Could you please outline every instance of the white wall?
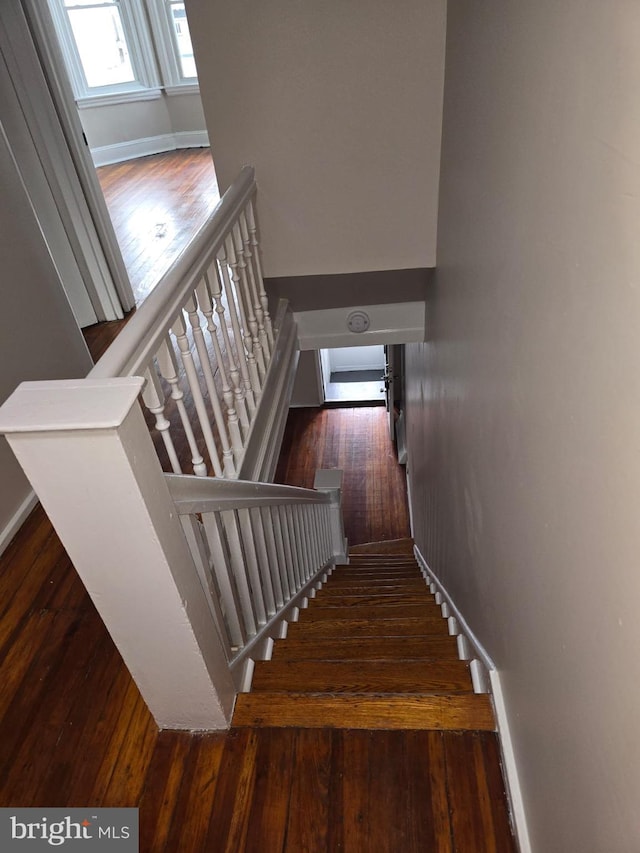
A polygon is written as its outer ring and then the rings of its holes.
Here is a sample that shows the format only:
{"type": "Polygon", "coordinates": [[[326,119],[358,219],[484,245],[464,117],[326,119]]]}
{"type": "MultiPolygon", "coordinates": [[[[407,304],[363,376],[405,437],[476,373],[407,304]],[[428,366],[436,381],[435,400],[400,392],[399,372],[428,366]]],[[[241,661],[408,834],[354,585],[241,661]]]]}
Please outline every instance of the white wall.
{"type": "Polygon", "coordinates": [[[534,849],[538,853],[627,853],[640,850],[639,648],[640,555],[640,321],[640,5],[616,0],[606,3],[545,0],[449,0],[437,282],[427,305],[427,342],[408,347],[407,421],[413,517],[417,543],[500,668],[534,849]]]}
{"type": "MultiPolygon", "coordinates": [[[[79,109],[79,117],[90,147],[98,165],[118,159],[119,151],[128,152],[127,144],[144,142],[145,148],[140,150],[142,155],[160,150],[170,150],[167,146],[173,141],[183,142],[179,147],[188,147],[190,137],[195,140],[194,144],[205,144],[207,140],[205,122],[200,96],[196,93],[165,95],[147,100],[87,107],[79,109]]],[[[138,156],[132,147],[130,156],[138,156]]]]}
{"type": "MultiPolygon", "coordinates": [[[[0,131],[0,267],[2,274],[0,305],[0,403],[4,401],[22,380],[72,377],[84,375],[92,363],[59,281],[3,135],[0,131]]],[[[4,533],[15,521],[32,491],[4,438],[0,438],[0,550],[6,544],[4,533]]]]}
{"type": "Polygon", "coordinates": [[[445,0],[416,0],[318,3],[313,0],[274,0],[268,3],[228,0],[213,4],[204,0],[188,0],[187,7],[212,151],[222,190],[230,184],[244,163],[256,166],[266,276],[286,276],[429,267],[434,265],[443,65],[445,0]]]}
{"type": "Polygon", "coordinates": [[[331,372],[354,371],[363,370],[384,369],[385,363],[384,347],[380,345],[368,346],[341,347],[328,350],[329,356],[329,364],[331,372]]]}

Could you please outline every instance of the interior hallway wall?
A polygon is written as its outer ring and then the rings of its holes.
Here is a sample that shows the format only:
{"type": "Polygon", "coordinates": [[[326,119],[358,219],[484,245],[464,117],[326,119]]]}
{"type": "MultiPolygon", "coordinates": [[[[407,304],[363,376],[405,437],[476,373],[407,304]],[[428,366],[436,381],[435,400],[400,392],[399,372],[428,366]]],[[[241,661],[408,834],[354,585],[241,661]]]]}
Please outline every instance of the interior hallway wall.
{"type": "Polygon", "coordinates": [[[407,421],[413,518],[418,545],[501,670],[534,851],[542,853],[629,853],[640,849],[637,801],[640,788],[640,682],[638,671],[640,576],[640,460],[640,7],[637,3],[534,0],[449,0],[437,277],[427,304],[428,342],[408,347],[407,421]]]}
{"type": "MultiPolygon", "coordinates": [[[[0,323],[0,404],[8,397],[21,381],[85,376],[92,363],[44,241],[0,126],[0,197],[6,202],[0,206],[0,268],[2,272],[0,323]]],[[[4,438],[0,437],[0,549],[5,543],[3,533],[16,519],[16,515],[31,493],[30,486],[4,438]]]]}
{"type": "Polygon", "coordinates": [[[444,57],[445,0],[401,0],[393,4],[378,0],[362,3],[339,0],[274,0],[265,4],[245,0],[188,0],[186,4],[198,67],[201,93],[219,185],[224,191],[245,163],[256,166],[265,276],[296,276],[430,267],[434,265],[444,57]]]}

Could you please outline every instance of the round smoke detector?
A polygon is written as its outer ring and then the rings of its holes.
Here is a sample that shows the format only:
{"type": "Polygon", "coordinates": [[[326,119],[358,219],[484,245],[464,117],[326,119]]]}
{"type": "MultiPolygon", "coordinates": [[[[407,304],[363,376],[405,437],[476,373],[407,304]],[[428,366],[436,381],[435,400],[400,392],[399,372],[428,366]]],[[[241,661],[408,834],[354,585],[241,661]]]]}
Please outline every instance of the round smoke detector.
{"type": "Polygon", "coordinates": [[[370,319],[367,313],[358,310],[350,313],[347,318],[347,326],[350,331],[354,333],[361,333],[367,331],[370,326],[370,319]]]}

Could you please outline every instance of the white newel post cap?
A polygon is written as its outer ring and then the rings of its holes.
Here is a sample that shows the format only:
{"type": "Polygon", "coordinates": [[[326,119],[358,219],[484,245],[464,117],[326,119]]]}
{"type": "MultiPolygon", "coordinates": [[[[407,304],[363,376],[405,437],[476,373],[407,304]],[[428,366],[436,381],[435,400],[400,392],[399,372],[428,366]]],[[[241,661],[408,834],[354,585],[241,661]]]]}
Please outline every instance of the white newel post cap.
{"type": "Polygon", "coordinates": [[[343,471],[340,469],[320,469],[316,471],[314,482],[314,489],[318,491],[330,491],[341,490],[343,479],[343,471]]]}
{"type": "Polygon", "coordinates": [[[0,434],[6,434],[116,428],[122,424],[136,401],[145,381],[140,377],[119,377],[106,379],[78,379],[22,382],[0,408],[0,434]]]}

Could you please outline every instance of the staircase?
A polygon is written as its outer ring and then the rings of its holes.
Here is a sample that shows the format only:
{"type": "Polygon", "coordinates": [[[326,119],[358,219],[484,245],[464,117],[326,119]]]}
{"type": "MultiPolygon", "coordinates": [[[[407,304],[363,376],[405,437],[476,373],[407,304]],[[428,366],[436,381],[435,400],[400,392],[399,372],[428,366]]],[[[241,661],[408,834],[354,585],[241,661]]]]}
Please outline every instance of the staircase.
{"type": "Polygon", "coordinates": [[[271,660],[256,663],[250,692],[238,694],[232,726],[374,729],[410,729],[494,731],[495,727],[489,696],[474,693],[468,663],[458,659],[457,644],[411,553],[412,540],[401,540],[391,545],[380,543],[351,550],[349,565],[337,565],[297,620],[289,624],[286,639],[276,640],[271,660]]]}

